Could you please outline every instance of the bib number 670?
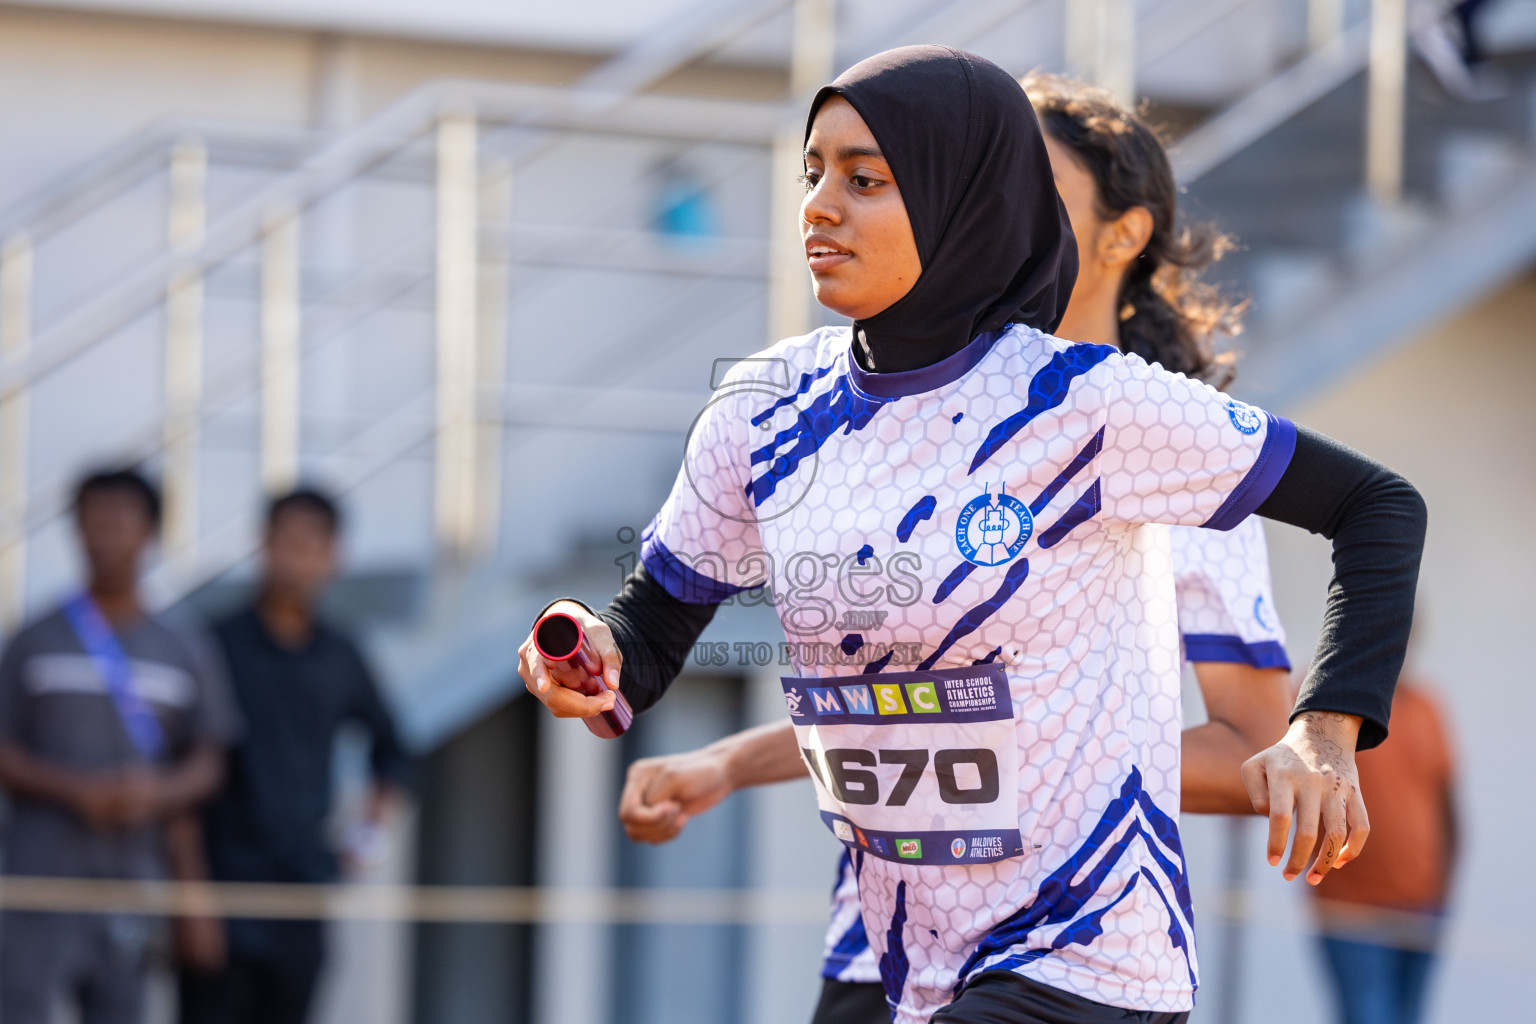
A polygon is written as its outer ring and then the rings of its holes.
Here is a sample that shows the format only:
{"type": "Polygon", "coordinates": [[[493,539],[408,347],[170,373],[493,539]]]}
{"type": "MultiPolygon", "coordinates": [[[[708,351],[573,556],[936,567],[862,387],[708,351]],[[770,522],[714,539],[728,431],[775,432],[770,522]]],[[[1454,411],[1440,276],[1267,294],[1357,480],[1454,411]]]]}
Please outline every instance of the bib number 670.
{"type": "MultiPolygon", "coordinates": [[[[825,751],[825,775],[815,751],[805,747],[803,752],[808,762],[839,801],[851,805],[873,805],[880,802],[879,779],[873,768],[878,764],[900,764],[902,769],[885,802],[885,806],[905,806],[925,773],[931,753],[926,749],[884,749],[873,751],[857,748],[833,748],[825,751]]],[[[1001,790],[996,754],[988,748],[940,749],[932,753],[933,767],[941,800],[946,804],[959,805],[987,804],[997,800],[1001,790]],[[955,769],[961,765],[973,765],[979,784],[962,789],[955,769]]]]}

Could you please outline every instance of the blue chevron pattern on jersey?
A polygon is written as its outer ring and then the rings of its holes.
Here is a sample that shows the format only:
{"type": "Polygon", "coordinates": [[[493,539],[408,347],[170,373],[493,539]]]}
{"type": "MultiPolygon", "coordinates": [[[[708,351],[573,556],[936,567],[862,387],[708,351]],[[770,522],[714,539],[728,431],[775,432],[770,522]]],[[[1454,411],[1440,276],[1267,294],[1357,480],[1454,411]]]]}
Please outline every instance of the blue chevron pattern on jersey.
{"type": "Polygon", "coordinates": [[[1067,396],[1073,380],[1119,351],[1109,346],[1074,344],[1052,356],[1048,364],[1033,377],[1028,388],[1028,398],[1025,408],[1007,418],[993,427],[973,458],[968,471],[972,474],[1004,445],[1039,415],[1060,405],[1067,396]]]}
{"type": "Polygon", "coordinates": [[[906,543],[910,538],[912,532],[919,522],[929,519],[933,515],[937,502],[936,496],[930,494],[919,499],[905,514],[898,525],[896,533],[899,542],[906,543]]]}
{"type": "Polygon", "coordinates": [[[910,965],[905,949],[904,930],[907,918],[906,899],[906,882],[902,881],[897,884],[895,902],[888,931],[886,952],[880,956],[879,965],[882,983],[889,1003],[893,1008],[900,1004],[905,987],[910,965]]]}
{"type": "Polygon", "coordinates": [[[791,394],[780,398],[766,409],[752,417],[750,422],[754,426],[758,426],[770,419],[779,409],[793,405],[798,398],[808,392],[812,385],[830,372],[837,365],[833,363],[802,374],[797,390],[791,394]]]}
{"type": "Polygon", "coordinates": [[[1012,969],[1072,944],[1087,944],[1102,934],[1101,921],[1108,912],[1129,896],[1144,877],[1168,907],[1170,939],[1184,955],[1192,986],[1195,976],[1185,924],[1193,925],[1193,911],[1176,823],[1159,809],[1143,791],[1141,772],[1134,769],[1083,845],[1041,884],[1036,900],[999,924],[983,938],[959,972],[956,994],[984,961],[1027,943],[1036,930],[1054,925],[1065,925],[1050,943],[1010,954],[998,962],[986,964],[986,969],[1012,969]],[[1177,913],[1163,890],[1163,883],[1143,866],[1126,884],[1112,902],[1086,914],[1084,910],[1139,838],[1176,894],[1177,913]],[[1110,838],[1139,808],[1141,815],[1132,819],[1118,840],[1110,844],[1110,838]],[[1177,866],[1159,848],[1161,842],[1179,858],[1177,866]],[[1142,826],[1144,819],[1152,834],[1142,826]]]}
{"type": "Polygon", "coordinates": [[[948,633],[931,654],[920,663],[919,669],[929,669],[959,640],[973,632],[989,618],[997,613],[1015,593],[1029,575],[1029,559],[1019,559],[1008,567],[1003,581],[994,594],[985,601],[967,611],[948,633]]]}
{"type": "Polygon", "coordinates": [[[1101,497],[1100,480],[1095,480],[1091,487],[1069,507],[1059,520],[1040,535],[1039,543],[1042,548],[1052,548],[1067,536],[1073,529],[1096,516],[1101,510],[1101,497]]]}
{"type": "Polygon", "coordinates": [[[1101,427],[1090,441],[1041,493],[1029,507],[1032,516],[1039,516],[1054,497],[1065,486],[1102,451],[1105,428],[1101,427]]]}
{"type": "Polygon", "coordinates": [[[933,603],[938,604],[943,602],[957,586],[961,583],[977,568],[977,564],[966,559],[961,563],[943,579],[935,591],[933,598],[933,603]]]}
{"type": "Polygon", "coordinates": [[[845,374],[837,377],[832,387],[814,399],[809,408],[799,415],[792,424],[776,434],[774,440],[751,453],[751,465],[768,463],[767,471],[747,485],[746,490],[757,507],[774,494],[780,481],[794,474],[802,462],[821,448],[841,427],[846,435],[865,428],[887,401],[860,393],[845,374]]]}

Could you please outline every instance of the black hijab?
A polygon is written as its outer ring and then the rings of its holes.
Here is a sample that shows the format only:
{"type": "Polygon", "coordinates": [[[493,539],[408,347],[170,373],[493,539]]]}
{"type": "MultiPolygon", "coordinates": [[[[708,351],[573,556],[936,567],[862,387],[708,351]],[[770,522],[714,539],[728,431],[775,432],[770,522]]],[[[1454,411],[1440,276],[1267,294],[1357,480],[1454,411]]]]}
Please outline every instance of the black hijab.
{"type": "Polygon", "coordinates": [[[923,271],[909,292],[885,311],[854,324],[856,347],[876,372],[897,372],[929,365],[957,352],[978,335],[1014,321],[1052,332],[1064,313],[1076,275],[1077,255],[1068,217],[1057,194],[1039,124],[1021,86],[1001,68],[974,54],[934,44],[891,49],[858,63],[816,94],[807,121],[806,138],[819,107],[832,95],[842,96],[864,120],[888,161],[909,216],[923,271]]]}

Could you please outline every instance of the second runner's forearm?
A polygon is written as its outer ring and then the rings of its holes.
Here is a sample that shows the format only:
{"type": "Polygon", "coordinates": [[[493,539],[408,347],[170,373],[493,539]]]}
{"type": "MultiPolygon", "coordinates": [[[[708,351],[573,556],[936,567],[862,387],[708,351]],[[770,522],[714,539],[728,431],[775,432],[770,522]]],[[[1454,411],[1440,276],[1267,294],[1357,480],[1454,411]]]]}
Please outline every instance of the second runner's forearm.
{"type": "Polygon", "coordinates": [[[1240,768],[1247,759],[1279,741],[1285,733],[1292,702],[1289,672],[1280,668],[1261,668],[1238,662],[1196,662],[1193,667],[1207,713],[1208,722],[1182,732],[1181,807],[1186,813],[1256,814],[1240,768]]]}
{"type": "Polygon", "coordinates": [[[1211,721],[1184,731],[1182,735],[1181,776],[1181,810],[1185,813],[1208,814],[1256,814],[1241,775],[1241,764],[1256,752],[1234,728],[1225,722],[1211,721]]]}
{"type": "Polygon", "coordinates": [[[734,791],[804,777],[808,772],[799,750],[793,727],[787,724],[770,724],[746,730],[721,739],[707,747],[706,751],[721,759],[734,791]]]}

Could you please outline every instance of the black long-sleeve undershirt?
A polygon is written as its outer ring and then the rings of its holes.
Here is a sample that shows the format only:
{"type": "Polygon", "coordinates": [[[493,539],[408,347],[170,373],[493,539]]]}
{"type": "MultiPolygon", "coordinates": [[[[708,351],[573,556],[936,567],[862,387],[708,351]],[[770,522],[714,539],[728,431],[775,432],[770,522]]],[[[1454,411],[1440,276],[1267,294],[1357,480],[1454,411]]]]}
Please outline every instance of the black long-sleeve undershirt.
{"type": "MultiPolygon", "coordinates": [[[[1332,541],[1335,575],[1329,587],[1323,632],[1293,715],[1308,711],[1331,711],[1361,716],[1363,722],[1357,749],[1373,747],[1386,737],[1390,706],[1412,623],[1415,586],[1426,526],[1426,508],[1420,495],[1404,478],[1353,450],[1307,428],[1298,428],[1296,447],[1288,468],[1256,514],[1310,530],[1332,541]]],[[[692,647],[713,617],[715,605],[686,603],[674,597],[640,565],[600,617],[607,622],[624,657],[620,689],[638,713],[658,701],[681,670],[692,647]]]]}
{"type": "Polygon", "coordinates": [[[694,644],[714,617],[717,605],[683,602],[672,595],[639,564],[625,580],[619,592],[600,616],[609,626],[623,656],[620,689],[637,714],[656,704],[681,671],[694,644]]]}
{"type": "Polygon", "coordinates": [[[1305,528],[1332,541],[1334,574],[1330,584],[1321,635],[1292,717],[1306,711],[1330,711],[1358,715],[1363,721],[1356,749],[1375,747],[1385,738],[1392,699],[1412,627],[1415,591],[1427,524],[1427,509],[1421,496],[1406,479],[1359,453],[1321,434],[1300,427],[1291,463],[1271,494],[1256,510],[1259,516],[1305,528]]]}

